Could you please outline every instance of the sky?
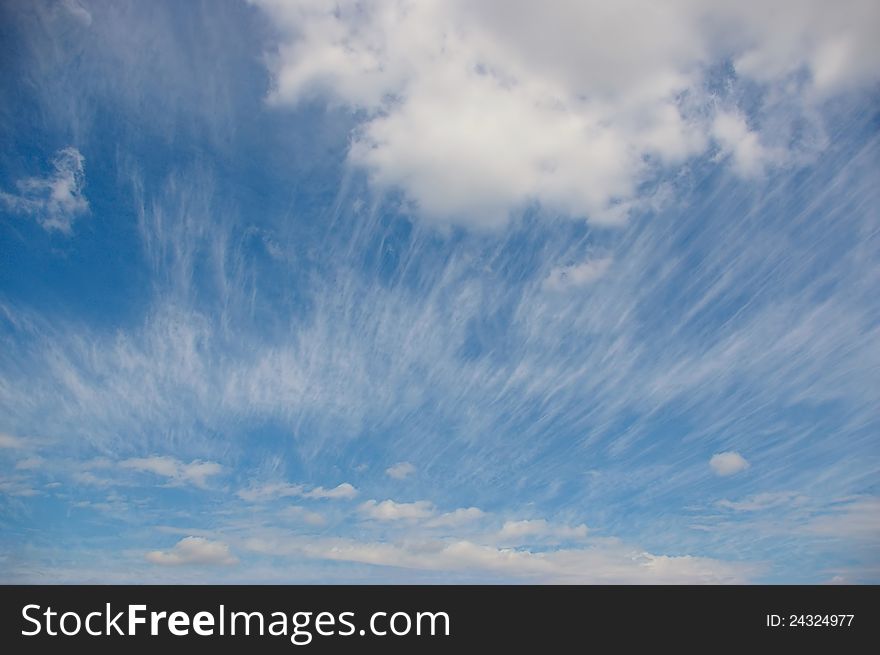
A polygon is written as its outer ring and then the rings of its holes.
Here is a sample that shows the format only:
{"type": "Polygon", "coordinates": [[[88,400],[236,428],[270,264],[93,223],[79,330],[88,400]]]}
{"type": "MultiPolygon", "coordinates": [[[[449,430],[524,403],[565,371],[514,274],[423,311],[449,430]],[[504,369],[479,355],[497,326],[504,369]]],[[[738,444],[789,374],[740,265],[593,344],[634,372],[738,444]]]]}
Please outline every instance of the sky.
{"type": "Polygon", "coordinates": [[[0,15],[0,583],[880,583],[880,40],[880,6],[873,0],[673,0],[669,2],[569,0],[192,1],[2,0],[0,15]]]}

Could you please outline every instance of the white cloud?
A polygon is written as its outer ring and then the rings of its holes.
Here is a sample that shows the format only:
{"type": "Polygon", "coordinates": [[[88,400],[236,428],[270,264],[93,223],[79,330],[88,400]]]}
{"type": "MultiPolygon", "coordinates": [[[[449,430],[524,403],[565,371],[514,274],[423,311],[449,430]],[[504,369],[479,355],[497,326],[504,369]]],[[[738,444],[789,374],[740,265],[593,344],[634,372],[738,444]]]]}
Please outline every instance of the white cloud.
{"type": "Polygon", "coordinates": [[[361,542],[349,539],[301,540],[294,538],[254,538],[246,540],[245,547],[254,552],[279,556],[312,557],[317,559],[356,562],[374,565],[433,571],[463,572],[485,577],[497,576],[539,582],[584,584],[591,583],[646,584],[679,583],[729,584],[747,582],[756,572],[754,565],[688,556],[672,557],[648,553],[620,545],[599,544],[589,547],[538,552],[482,545],[468,540],[409,541],[405,543],[361,542]]]}
{"type": "Polygon", "coordinates": [[[303,485],[296,485],[282,482],[280,483],[270,483],[258,486],[252,486],[246,489],[241,489],[236,494],[242,499],[249,502],[258,502],[294,496],[301,496],[303,491],[303,485]]]}
{"type": "Polygon", "coordinates": [[[322,487],[318,487],[302,494],[305,498],[325,499],[351,499],[356,497],[358,493],[356,488],[352,485],[348,483],[342,483],[331,489],[326,489],[322,487]]]}
{"type": "Polygon", "coordinates": [[[220,474],[224,468],[215,462],[195,460],[187,464],[169,456],[152,456],[144,458],[132,458],[122,461],[118,464],[123,468],[149,473],[168,478],[174,483],[181,484],[189,484],[202,488],[206,487],[208,477],[220,474]]]}
{"type": "Polygon", "coordinates": [[[281,41],[269,58],[275,83],[270,99],[276,104],[295,104],[315,96],[363,111],[365,118],[353,136],[350,161],[366,169],[377,187],[402,189],[425,218],[489,228],[506,223],[509,213],[535,200],[552,210],[601,222],[618,222],[638,198],[637,186],[651,169],[645,158],[672,165],[705,151],[711,136],[730,152],[735,171],[754,176],[769,160],[758,136],[726,114],[712,121],[713,101],[703,85],[702,72],[711,63],[733,58],[738,74],[766,84],[780,83],[800,68],[812,73],[812,90],[844,89],[877,79],[880,54],[871,28],[879,17],[876,2],[851,0],[831,5],[820,0],[787,0],[773,13],[757,2],[678,0],[661,5],[645,0],[562,0],[538,4],[524,0],[441,0],[356,2],[253,0],[274,19],[281,41]]]}
{"type": "Polygon", "coordinates": [[[718,453],[713,455],[709,462],[711,469],[718,475],[723,477],[733,475],[747,469],[750,465],[748,461],[738,453],[733,451],[718,453]]]}
{"type": "Polygon", "coordinates": [[[733,501],[726,499],[719,500],[716,505],[723,508],[736,511],[747,512],[758,511],[783,506],[789,506],[802,504],[808,499],[801,494],[791,491],[784,491],[780,492],[767,492],[752,495],[740,501],[733,501]]]}
{"type": "Polygon", "coordinates": [[[853,540],[866,540],[880,543],[880,497],[872,496],[864,496],[852,499],[848,502],[840,503],[832,507],[831,511],[815,517],[807,524],[806,529],[808,533],[825,537],[853,540]]]}
{"type": "Polygon", "coordinates": [[[0,190],[0,199],[12,212],[30,215],[48,232],[57,231],[67,235],[72,234],[73,223],[78,216],[88,212],[89,204],[83,193],[85,178],[84,165],[85,159],[75,147],[67,147],[57,152],[52,162],[54,171],[45,177],[35,177],[19,180],[16,184],[18,193],[14,195],[0,190]]]}
{"type": "Polygon", "coordinates": [[[31,487],[29,481],[16,477],[5,479],[0,478],[0,495],[15,497],[31,497],[40,495],[39,491],[31,487]]]}
{"type": "Polygon", "coordinates": [[[25,458],[16,462],[15,468],[18,470],[36,470],[42,468],[47,464],[46,460],[38,456],[34,456],[25,458]]]}
{"type": "Polygon", "coordinates": [[[62,0],[61,5],[70,15],[86,27],[90,26],[92,22],[92,17],[89,11],[77,0],[62,0]]]}
{"type": "Polygon", "coordinates": [[[9,449],[23,449],[27,447],[26,441],[22,438],[4,433],[0,433],[0,448],[9,449]]]}
{"type": "Polygon", "coordinates": [[[290,506],[280,511],[279,514],[282,518],[285,518],[315,526],[325,525],[326,519],[320,514],[299,506],[290,506]]]}
{"type": "Polygon", "coordinates": [[[612,261],[610,257],[591,259],[579,264],[553,268],[543,282],[545,288],[554,291],[561,291],[566,289],[583,287],[588,285],[602,277],[608,269],[612,261]]]}
{"type": "Polygon", "coordinates": [[[253,486],[238,491],[237,495],[242,499],[249,502],[259,502],[288,497],[299,497],[315,499],[351,499],[357,496],[357,489],[349,483],[343,483],[331,489],[326,489],[321,486],[308,490],[301,484],[292,484],[284,482],[276,482],[253,486]]]}
{"type": "Polygon", "coordinates": [[[432,503],[423,500],[410,503],[399,503],[389,499],[380,502],[369,500],[360,505],[359,510],[366,516],[372,519],[384,521],[406,519],[421,519],[433,516],[434,510],[432,503]]]}
{"type": "Polygon", "coordinates": [[[203,537],[189,536],[182,539],[169,550],[165,551],[160,550],[148,552],[145,557],[150,562],[154,564],[171,566],[186,565],[222,565],[227,566],[236,564],[238,560],[232,555],[227,544],[216,541],[211,541],[203,537]]]}
{"type": "Polygon", "coordinates": [[[408,462],[400,462],[386,469],[385,474],[394,479],[401,480],[406,478],[415,472],[415,466],[408,462]]]}
{"type": "Polygon", "coordinates": [[[481,519],[486,516],[485,512],[476,507],[470,507],[468,508],[459,508],[455,510],[441,514],[425,522],[425,527],[455,527],[481,519]]]}
{"type": "Polygon", "coordinates": [[[758,134],[748,128],[745,118],[739,113],[721,111],[716,115],[711,128],[712,135],[720,145],[722,154],[730,156],[734,170],[744,177],[753,177],[761,175],[764,171],[766,166],[780,160],[784,157],[784,153],[772,150],[761,144],[758,134]]]}
{"type": "Polygon", "coordinates": [[[543,519],[508,521],[504,523],[498,535],[499,540],[503,543],[512,544],[519,544],[530,543],[536,540],[553,541],[566,541],[581,540],[586,538],[588,530],[586,525],[582,524],[576,526],[572,526],[550,523],[543,519]]]}

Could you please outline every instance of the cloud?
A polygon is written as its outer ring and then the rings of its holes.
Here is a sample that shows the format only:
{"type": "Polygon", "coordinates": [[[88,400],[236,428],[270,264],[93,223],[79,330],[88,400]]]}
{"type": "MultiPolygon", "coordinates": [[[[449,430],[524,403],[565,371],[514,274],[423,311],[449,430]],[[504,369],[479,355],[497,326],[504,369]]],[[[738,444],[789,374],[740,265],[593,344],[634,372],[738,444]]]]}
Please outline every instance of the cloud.
{"type": "Polygon", "coordinates": [[[831,538],[853,540],[864,540],[880,543],[880,497],[874,496],[862,496],[832,506],[829,511],[813,518],[806,526],[806,531],[811,534],[831,538]]]}
{"type": "Polygon", "coordinates": [[[739,501],[733,501],[726,499],[719,500],[716,504],[717,506],[739,512],[748,512],[759,511],[784,506],[789,506],[802,504],[808,499],[804,495],[791,491],[783,491],[779,492],[768,492],[756,494],[739,501]]]}
{"type": "Polygon", "coordinates": [[[431,571],[462,572],[491,579],[495,576],[507,579],[568,584],[730,584],[747,582],[758,570],[753,565],[698,557],[657,555],[619,545],[597,545],[585,548],[544,551],[539,552],[482,545],[468,540],[445,540],[409,541],[404,543],[362,542],[350,539],[298,540],[294,538],[270,539],[256,537],[246,540],[245,547],[254,552],[278,556],[307,557],[326,560],[357,562],[372,565],[431,571]]]}
{"type": "Polygon", "coordinates": [[[771,150],[761,144],[759,135],[755,132],[749,130],[744,117],[738,113],[721,111],[716,115],[711,128],[712,135],[721,146],[722,154],[730,156],[734,170],[745,178],[760,176],[768,165],[779,161],[784,157],[784,153],[771,150]]]}
{"type": "Polygon", "coordinates": [[[238,560],[231,553],[227,544],[217,541],[211,541],[203,537],[189,536],[182,539],[169,550],[165,551],[158,550],[148,552],[145,556],[146,560],[151,563],[166,566],[193,565],[217,565],[228,566],[236,564],[238,560]]]}
{"type": "Polygon", "coordinates": [[[645,1],[560,0],[539,6],[525,0],[486,0],[479,2],[431,0],[415,3],[383,0],[365,5],[355,0],[337,2],[254,0],[271,17],[281,37],[268,58],[274,79],[272,103],[294,105],[317,97],[358,110],[364,118],[353,135],[349,157],[380,189],[402,189],[420,215],[430,220],[490,228],[506,224],[510,213],[536,201],[552,211],[617,224],[640,199],[639,186],[658,165],[675,165],[705,151],[713,137],[730,152],[734,171],[752,177],[771,161],[756,134],[724,110],[714,121],[717,100],[703,74],[715,64],[733,61],[738,77],[780,87],[797,71],[808,70],[811,82],[800,101],[807,102],[811,92],[845,89],[876,80],[880,69],[877,42],[867,25],[877,24],[878,9],[869,2],[850,0],[831,8],[819,0],[786,1],[778,12],[767,12],[760,2],[678,0],[661,6],[645,1]]]}
{"type": "Polygon", "coordinates": [[[118,463],[120,467],[137,471],[152,473],[156,475],[168,478],[175,484],[189,484],[204,489],[207,485],[207,478],[222,473],[223,467],[216,462],[195,460],[187,464],[169,456],[152,456],[144,458],[129,458],[118,463]]]}
{"type": "Polygon", "coordinates": [[[296,521],[300,521],[313,526],[318,526],[326,524],[325,518],[320,514],[298,506],[291,506],[285,508],[279,512],[279,516],[296,521]]]}
{"type": "Polygon", "coordinates": [[[29,481],[18,477],[6,479],[0,478],[0,495],[12,497],[31,497],[40,495],[39,491],[31,487],[29,481]]]}
{"type": "Polygon", "coordinates": [[[415,466],[408,462],[400,462],[384,470],[387,475],[394,479],[401,480],[406,478],[415,472],[415,466]]]}
{"type": "Polygon", "coordinates": [[[270,483],[258,486],[252,486],[246,489],[241,489],[236,494],[242,499],[249,502],[257,502],[294,496],[301,496],[303,492],[303,485],[296,485],[282,482],[280,483],[270,483]]]}
{"type": "Polygon", "coordinates": [[[724,477],[733,475],[747,469],[750,465],[748,461],[738,453],[733,451],[714,454],[708,463],[715,474],[724,477]]]}
{"type": "Polygon", "coordinates": [[[0,448],[7,449],[22,449],[27,448],[28,445],[25,439],[4,433],[0,433],[0,448]]]}
{"type": "Polygon", "coordinates": [[[89,203],[83,193],[83,189],[85,181],[84,158],[76,148],[68,147],[58,151],[52,161],[54,171],[42,178],[36,177],[19,180],[16,184],[18,193],[12,194],[0,190],[0,200],[11,212],[30,215],[48,232],[57,231],[69,236],[73,231],[73,223],[77,217],[89,211],[89,203]]]}
{"type": "Polygon", "coordinates": [[[607,271],[613,260],[609,257],[586,260],[579,264],[553,268],[543,282],[545,288],[554,291],[561,291],[572,288],[578,288],[586,286],[601,278],[607,271]]]}
{"type": "Polygon", "coordinates": [[[38,456],[23,458],[16,463],[15,468],[18,470],[38,470],[44,467],[48,462],[43,458],[38,456]]]}
{"type": "Polygon", "coordinates": [[[62,0],[61,5],[69,14],[84,26],[87,27],[92,24],[92,16],[88,10],[77,0],[62,0]]]}
{"type": "Polygon", "coordinates": [[[425,527],[457,527],[483,518],[487,515],[483,511],[476,507],[470,507],[468,508],[461,508],[441,514],[429,520],[424,523],[425,527]]]}
{"type": "Polygon", "coordinates": [[[369,500],[360,505],[359,511],[369,518],[382,521],[392,521],[404,519],[421,519],[433,516],[434,510],[432,503],[423,500],[410,503],[399,503],[389,499],[381,502],[369,500]]]}
{"type": "Polygon", "coordinates": [[[358,493],[357,489],[349,483],[342,483],[331,489],[326,489],[322,487],[317,487],[309,491],[303,493],[303,497],[318,499],[352,499],[356,497],[358,493]]]}
{"type": "Polygon", "coordinates": [[[564,541],[581,540],[586,538],[588,530],[586,525],[570,526],[550,523],[543,519],[508,521],[504,523],[498,535],[499,540],[503,543],[515,544],[530,543],[537,539],[551,541],[564,541]]]}
{"type": "Polygon", "coordinates": [[[237,495],[242,499],[249,502],[259,502],[289,497],[299,497],[315,499],[351,499],[357,496],[357,489],[349,483],[342,483],[331,489],[326,489],[321,486],[308,490],[301,484],[293,484],[282,482],[277,482],[254,486],[237,491],[237,495]]]}

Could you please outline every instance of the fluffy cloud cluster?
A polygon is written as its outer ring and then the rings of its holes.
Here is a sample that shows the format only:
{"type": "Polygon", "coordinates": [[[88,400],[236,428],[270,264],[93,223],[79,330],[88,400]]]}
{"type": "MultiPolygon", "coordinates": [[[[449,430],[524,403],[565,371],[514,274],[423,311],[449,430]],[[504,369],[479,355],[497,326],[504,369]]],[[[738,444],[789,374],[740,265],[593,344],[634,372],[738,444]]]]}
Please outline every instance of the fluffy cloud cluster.
{"type": "Polygon", "coordinates": [[[510,212],[537,201],[547,209],[601,223],[620,221],[640,201],[638,187],[657,166],[674,165],[713,147],[730,159],[734,171],[750,177],[784,158],[785,153],[751,128],[741,111],[706,91],[706,69],[717,63],[732,62],[737,76],[769,85],[791,84],[795,75],[807,78],[795,91],[807,102],[878,77],[880,48],[872,32],[880,13],[874,1],[779,0],[771,8],[753,0],[677,0],[660,4],[642,0],[556,0],[548,4],[513,0],[434,0],[323,1],[317,0],[256,0],[278,27],[279,43],[270,59],[275,82],[270,100],[287,105],[317,98],[358,110],[365,117],[353,137],[349,160],[367,170],[376,187],[401,189],[424,218],[490,228],[507,222],[510,212]]]}

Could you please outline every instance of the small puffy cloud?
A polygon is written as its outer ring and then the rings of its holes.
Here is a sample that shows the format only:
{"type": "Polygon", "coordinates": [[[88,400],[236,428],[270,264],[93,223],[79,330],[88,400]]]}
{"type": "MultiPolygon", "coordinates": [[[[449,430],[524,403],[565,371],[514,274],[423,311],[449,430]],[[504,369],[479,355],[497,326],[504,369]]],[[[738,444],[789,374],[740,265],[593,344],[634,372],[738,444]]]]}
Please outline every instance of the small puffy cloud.
{"type": "Polygon", "coordinates": [[[553,291],[560,291],[587,286],[602,277],[608,269],[612,261],[610,257],[587,260],[579,264],[553,268],[544,281],[544,288],[553,291]]]}
{"type": "Polygon", "coordinates": [[[569,541],[583,539],[587,536],[588,529],[586,525],[571,526],[551,523],[543,519],[508,521],[504,523],[498,535],[500,541],[513,544],[526,543],[532,540],[569,541]]]}
{"type": "Polygon", "coordinates": [[[416,469],[414,465],[408,462],[400,462],[386,469],[385,474],[394,479],[401,480],[406,478],[414,473],[416,469]]]}
{"type": "Polygon", "coordinates": [[[741,455],[733,450],[720,453],[714,454],[709,461],[709,465],[715,474],[723,477],[730,476],[745,470],[750,466],[749,462],[741,455]]]}
{"type": "Polygon", "coordinates": [[[206,487],[208,477],[220,474],[223,469],[221,465],[215,462],[195,460],[187,464],[168,456],[152,456],[144,458],[132,458],[122,461],[118,464],[123,468],[149,473],[168,478],[173,484],[188,484],[202,488],[206,487]]]}
{"type": "Polygon", "coordinates": [[[11,212],[33,216],[39,225],[49,232],[57,231],[67,235],[71,235],[75,218],[89,211],[89,205],[83,191],[85,181],[84,158],[76,148],[68,147],[57,152],[52,163],[54,170],[45,177],[32,177],[16,182],[17,193],[0,192],[0,200],[11,212]]]}
{"type": "Polygon", "coordinates": [[[189,565],[218,565],[227,566],[236,564],[238,560],[232,555],[227,544],[217,541],[212,541],[202,537],[189,536],[182,539],[169,550],[163,551],[159,550],[148,552],[145,559],[154,564],[170,566],[189,565]]]}
{"type": "Polygon", "coordinates": [[[433,516],[434,510],[432,503],[423,500],[410,503],[399,503],[389,499],[379,502],[372,500],[367,501],[360,505],[359,510],[369,518],[382,521],[390,521],[404,519],[421,519],[433,516]]]}
{"type": "Polygon", "coordinates": [[[237,494],[241,499],[250,502],[262,502],[289,497],[298,497],[314,499],[351,499],[357,496],[357,489],[349,483],[342,483],[330,490],[320,486],[309,490],[302,484],[294,484],[283,482],[274,482],[261,485],[252,486],[246,489],[239,490],[237,494]]]}

